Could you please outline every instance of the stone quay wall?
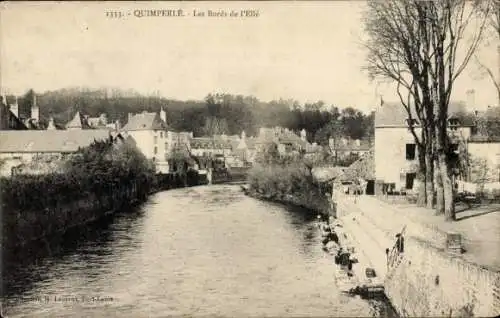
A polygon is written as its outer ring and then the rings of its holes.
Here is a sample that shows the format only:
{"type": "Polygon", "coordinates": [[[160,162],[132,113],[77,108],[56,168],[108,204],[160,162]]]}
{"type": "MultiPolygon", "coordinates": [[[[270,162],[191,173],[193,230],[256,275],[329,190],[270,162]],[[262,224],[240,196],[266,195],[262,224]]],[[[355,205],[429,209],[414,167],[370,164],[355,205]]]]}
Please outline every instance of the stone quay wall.
{"type": "Polygon", "coordinates": [[[339,207],[338,211],[340,218],[347,218],[359,225],[352,230],[363,233],[359,234],[376,242],[361,242],[361,249],[366,250],[371,258],[371,262],[380,266],[385,263],[388,267],[377,272],[385,272],[384,284],[386,296],[401,317],[492,317],[500,314],[500,273],[468,262],[444,249],[445,234],[428,225],[421,224],[417,221],[397,216],[397,211],[389,211],[382,205],[377,207],[374,198],[355,197],[336,193],[334,198],[339,207]],[[404,253],[399,257],[400,261],[389,267],[384,251],[385,247],[391,248],[395,241],[395,234],[400,232],[406,226],[404,253]],[[373,248],[380,251],[373,253],[373,248]]]}

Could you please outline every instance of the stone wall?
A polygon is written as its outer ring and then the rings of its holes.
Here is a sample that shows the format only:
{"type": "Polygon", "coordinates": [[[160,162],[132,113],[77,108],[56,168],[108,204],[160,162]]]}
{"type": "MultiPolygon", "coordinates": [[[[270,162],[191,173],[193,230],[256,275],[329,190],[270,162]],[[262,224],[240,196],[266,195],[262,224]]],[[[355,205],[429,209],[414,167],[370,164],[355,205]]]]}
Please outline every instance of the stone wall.
{"type": "Polygon", "coordinates": [[[374,250],[382,250],[386,247],[391,247],[395,242],[394,234],[406,226],[405,249],[401,263],[396,262],[395,266],[387,269],[387,274],[385,278],[385,293],[395,309],[403,317],[448,317],[452,316],[467,317],[488,317],[497,316],[500,312],[500,273],[482,268],[478,265],[470,263],[445,251],[446,234],[434,226],[407,219],[391,218],[391,214],[384,209],[377,211],[374,206],[375,202],[362,200],[361,196],[356,202],[354,196],[346,196],[336,192],[334,197],[339,207],[338,212],[340,217],[355,221],[359,226],[358,230],[366,237],[360,247],[370,259],[373,265],[379,269],[387,263],[385,254],[381,260],[382,253],[370,253],[374,250]],[[434,246],[419,237],[433,241],[434,246]]]}
{"type": "Polygon", "coordinates": [[[397,266],[389,271],[385,283],[385,291],[393,306],[402,317],[427,316],[479,317],[494,316],[500,313],[500,296],[498,292],[500,288],[500,277],[499,273],[483,269],[478,266],[466,262],[418,241],[407,238],[403,261],[397,266]]]}

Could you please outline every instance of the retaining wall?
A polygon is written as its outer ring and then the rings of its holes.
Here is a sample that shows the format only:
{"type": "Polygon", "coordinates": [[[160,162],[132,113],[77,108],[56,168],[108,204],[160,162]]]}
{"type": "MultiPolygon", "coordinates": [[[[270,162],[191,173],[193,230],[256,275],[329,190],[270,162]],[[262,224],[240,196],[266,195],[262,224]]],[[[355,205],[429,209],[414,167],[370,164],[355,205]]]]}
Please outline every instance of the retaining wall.
{"type": "Polygon", "coordinates": [[[438,250],[423,243],[407,238],[403,261],[389,273],[385,281],[385,288],[386,294],[397,311],[404,317],[424,316],[490,317],[498,315],[500,311],[500,296],[498,292],[500,288],[500,278],[499,273],[481,268],[476,265],[468,263],[447,253],[438,250]]]}
{"type": "MultiPolygon", "coordinates": [[[[491,270],[485,269],[478,265],[470,263],[444,250],[445,234],[430,225],[423,225],[417,221],[401,220],[394,215],[398,211],[375,207],[376,202],[372,200],[365,202],[359,200],[355,202],[353,196],[336,195],[335,198],[340,206],[340,215],[351,217],[357,221],[361,230],[374,240],[378,241],[381,249],[390,242],[395,243],[394,235],[400,231],[406,224],[405,249],[401,264],[389,269],[385,281],[385,289],[386,295],[398,313],[403,317],[492,317],[500,314],[500,273],[491,270]]],[[[374,249],[370,242],[361,247],[368,250],[374,249]]],[[[372,258],[379,254],[369,254],[372,258]]]]}

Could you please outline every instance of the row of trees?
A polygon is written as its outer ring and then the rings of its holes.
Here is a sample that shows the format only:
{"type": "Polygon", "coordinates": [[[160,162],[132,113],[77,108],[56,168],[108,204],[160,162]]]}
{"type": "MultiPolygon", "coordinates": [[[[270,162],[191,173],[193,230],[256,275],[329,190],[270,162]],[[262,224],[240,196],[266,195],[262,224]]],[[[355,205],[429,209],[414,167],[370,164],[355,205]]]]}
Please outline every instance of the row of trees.
{"type": "Polygon", "coordinates": [[[455,219],[453,175],[453,151],[448,131],[448,108],[455,81],[465,69],[482,40],[491,11],[498,10],[498,2],[489,0],[473,2],[461,0],[421,1],[411,0],[391,0],[387,1],[369,1],[365,19],[365,27],[368,36],[366,47],[368,51],[367,68],[372,78],[383,78],[397,83],[397,92],[409,118],[409,128],[415,139],[419,154],[421,188],[419,202],[431,208],[435,207],[438,214],[445,214],[447,220],[455,219]]]}
{"type": "MultiPolygon", "coordinates": [[[[248,136],[257,135],[259,127],[281,126],[297,131],[307,129],[309,141],[315,141],[323,144],[327,143],[328,137],[334,135],[340,135],[356,139],[373,134],[373,114],[366,115],[357,109],[349,107],[343,109],[320,102],[301,104],[293,100],[282,100],[267,102],[263,102],[252,96],[247,96],[224,94],[210,94],[202,101],[181,101],[164,99],[157,96],[144,96],[116,91],[111,94],[104,90],[63,89],[56,91],[43,93],[37,96],[37,103],[40,108],[43,121],[47,121],[50,116],[54,117],[56,122],[65,123],[70,121],[77,109],[91,116],[97,116],[101,113],[106,113],[110,121],[119,120],[123,123],[127,122],[128,113],[136,113],[145,110],[158,112],[163,105],[167,115],[167,120],[171,129],[178,131],[191,131],[197,136],[219,134],[225,133],[229,135],[240,134],[243,129],[248,136]]],[[[22,113],[28,114],[32,101],[33,91],[29,91],[19,102],[22,113]]]]}

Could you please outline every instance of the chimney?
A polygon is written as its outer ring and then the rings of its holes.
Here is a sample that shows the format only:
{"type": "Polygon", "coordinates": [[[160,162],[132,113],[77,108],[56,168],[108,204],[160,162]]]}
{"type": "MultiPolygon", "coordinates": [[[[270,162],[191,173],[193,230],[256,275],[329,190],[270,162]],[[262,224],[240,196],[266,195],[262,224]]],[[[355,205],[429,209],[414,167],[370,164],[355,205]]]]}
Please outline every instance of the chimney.
{"type": "Polygon", "coordinates": [[[99,117],[102,125],[104,125],[104,126],[108,124],[107,115],[105,113],[101,113],[99,117]]]}
{"type": "Polygon", "coordinates": [[[160,115],[161,120],[166,123],[167,123],[166,113],[163,108],[163,106],[161,106],[160,115]]]}
{"type": "Polygon", "coordinates": [[[130,121],[133,116],[133,114],[132,113],[128,113],[128,122],[130,122],[130,121]]]}
{"type": "Polygon", "coordinates": [[[39,108],[37,104],[36,98],[36,94],[34,91],[33,94],[32,104],[31,111],[31,119],[32,119],[36,122],[40,121],[39,120],[39,108]]]}
{"type": "Polygon", "coordinates": [[[245,131],[242,131],[241,135],[241,139],[244,140],[246,139],[246,135],[245,131]]]}
{"type": "Polygon", "coordinates": [[[116,120],[115,123],[115,130],[118,131],[121,129],[120,121],[118,120],[116,120]]]}
{"type": "Polygon", "coordinates": [[[360,140],[358,139],[356,139],[355,142],[358,148],[360,145],[360,140]]]}
{"type": "Polygon", "coordinates": [[[475,90],[471,89],[466,92],[467,96],[467,99],[466,106],[468,110],[473,109],[474,109],[476,105],[475,104],[475,90]]]}
{"type": "Polygon", "coordinates": [[[302,129],[301,132],[301,139],[304,141],[306,141],[307,135],[307,133],[305,129],[302,129]]]}

